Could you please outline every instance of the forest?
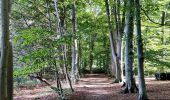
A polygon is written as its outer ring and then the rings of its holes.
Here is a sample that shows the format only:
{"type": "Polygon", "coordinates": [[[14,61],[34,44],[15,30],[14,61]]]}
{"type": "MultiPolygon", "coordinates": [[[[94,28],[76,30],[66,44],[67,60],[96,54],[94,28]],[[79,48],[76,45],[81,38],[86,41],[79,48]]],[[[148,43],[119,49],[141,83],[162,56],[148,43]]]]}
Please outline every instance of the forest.
{"type": "Polygon", "coordinates": [[[170,0],[0,0],[0,100],[166,100],[170,99],[170,16],[170,0]]]}

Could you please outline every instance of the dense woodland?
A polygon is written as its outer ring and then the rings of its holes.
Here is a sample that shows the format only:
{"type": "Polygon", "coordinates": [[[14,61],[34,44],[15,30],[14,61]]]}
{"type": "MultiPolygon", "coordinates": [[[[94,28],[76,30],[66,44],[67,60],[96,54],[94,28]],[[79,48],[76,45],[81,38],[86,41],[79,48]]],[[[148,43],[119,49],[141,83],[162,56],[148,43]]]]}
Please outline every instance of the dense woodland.
{"type": "MultiPolygon", "coordinates": [[[[73,87],[83,78],[87,75],[97,74],[96,75],[104,74],[111,78],[112,82],[109,84],[123,84],[124,88],[119,90],[120,94],[129,95],[134,93],[138,95],[137,100],[145,100],[150,98],[147,92],[145,77],[154,77],[155,73],[166,73],[170,72],[170,0],[0,0],[0,6],[1,11],[0,14],[0,34],[1,38],[0,47],[0,100],[13,100],[15,91],[18,91],[21,87],[33,88],[38,84],[45,84],[51,90],[58,95],[58,99],[65,100],[70,98],[66,95],[65,90],[70,95],[77,90],[73,87]],[[67,84],[68,88],[64,88],[62,84],[67,84]]],[[[42,100],[40,99],[28,99],[31,100],[42,100]]],[[[50,100],[56,100],[54,99],[47,99],[50,100]]],[[[19,99],[14,99],[15,100],[21,100],[19,99]]],[[[108,99],[112,100],[116,99],[108,99]]]]}

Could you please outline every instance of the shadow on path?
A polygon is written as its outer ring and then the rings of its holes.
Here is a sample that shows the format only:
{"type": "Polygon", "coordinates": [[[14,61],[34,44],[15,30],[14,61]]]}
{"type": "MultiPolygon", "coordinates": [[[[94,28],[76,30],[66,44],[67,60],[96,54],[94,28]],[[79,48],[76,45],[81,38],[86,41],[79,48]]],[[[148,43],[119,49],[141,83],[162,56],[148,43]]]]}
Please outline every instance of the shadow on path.
{"type": "Polygon", "coordinates": [[[114,94],[117,94],[120,90],[120,84],[109,84],[113,81],[107,76],[102,74],[87,74],[89,75],[85,75],[85,77],[80,79],[79,83],[75,85],[74,86],[76,90],[76,92],[71,96],[71,100],[116,100],[112,98],[114,97],[115,99],[116,95],[114,94]]]}

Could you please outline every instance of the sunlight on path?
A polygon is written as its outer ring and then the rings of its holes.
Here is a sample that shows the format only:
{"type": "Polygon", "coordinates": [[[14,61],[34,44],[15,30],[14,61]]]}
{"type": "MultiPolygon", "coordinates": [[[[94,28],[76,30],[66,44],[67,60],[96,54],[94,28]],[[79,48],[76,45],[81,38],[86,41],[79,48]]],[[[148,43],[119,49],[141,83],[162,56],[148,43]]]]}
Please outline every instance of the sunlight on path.
{"type": "MultiPolygon", "coordinates": [[[[87,74],[89,75],[85,75],[85,77],[80,79],[80,81],[76,84],[74,86],[75,92],[69,95],[68,93],[69,100],[136,100],[137,96],[137,94],[122,94],[120,93],[121,89],[121,84],[116,83],[112,84],[110,84],[112,81],[112,79],[102,74],[87,74]]],[[[170,81],[158,81],[153,78],[145,78],[145,80],[147,84],[147,93],[150,100],[169,100],[170,96],[170,81]]],[[[36,88],[32,90],[27,89],[27,90],[16,91],[16,93],[14,96],[14,100],[56,100],[57,94],[48,87],[40,87],[39,89],[37,88],[36,90],[36,88]]]]}
{"type": "MultiPolygon", "coordinates": [[[[90,75],[86,75],[85,78],[81,78],[80,82],[77,84],[73,86],[76,87],[76,91],[80,93],[82,93],[78,95],[83,95],[78,99],[81,100],[113,100],[110,98],[112,98],[114,94],[113,91],[115,92],[115,89],[114,91],[113,86],[117,85],[119,84],[111,84],[110,85],[111,81],[107,76],[99,74],[88,74],[90,75]]],[[[76,100],[75,97],[74,99],[76,100]]]]}

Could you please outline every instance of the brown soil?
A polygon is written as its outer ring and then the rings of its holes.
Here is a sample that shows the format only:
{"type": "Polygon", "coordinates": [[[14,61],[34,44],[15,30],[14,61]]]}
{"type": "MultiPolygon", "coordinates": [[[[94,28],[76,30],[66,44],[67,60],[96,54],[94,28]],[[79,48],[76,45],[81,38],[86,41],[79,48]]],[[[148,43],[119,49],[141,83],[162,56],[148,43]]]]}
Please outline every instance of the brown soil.
{"type": "MultiPolygon", "coordinates": [[[[74,93],[68,95],[69,99],[70,100],[136,100],[137,98],[137,94],[122,94],[120,93],[121,89],[121,84],[116,83],[112,84],[112,79],[110,79],[106,76],[101,74],[91,74],[89,75],[85,75],[85,77],[80,79],[80,81],[76,84],[74,85],[75,91],[74,93]]],[[[157,81],[153,78],[146,78],[147,89],[147,93],[150,100],[170,100],[170,81],[157,81]]],[[[15,91],[15,95],[14,100],[56,100],[57,94],[56,94],[48,87],[42,87],[42,88],[30,90],[25,90],[15,91]]]]}

